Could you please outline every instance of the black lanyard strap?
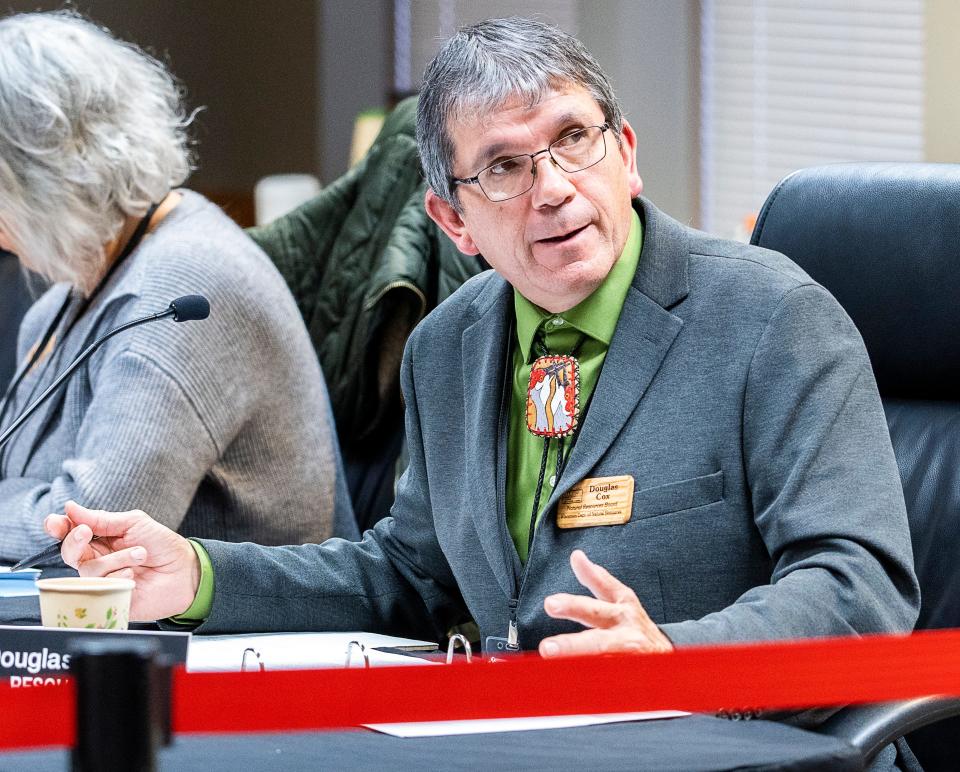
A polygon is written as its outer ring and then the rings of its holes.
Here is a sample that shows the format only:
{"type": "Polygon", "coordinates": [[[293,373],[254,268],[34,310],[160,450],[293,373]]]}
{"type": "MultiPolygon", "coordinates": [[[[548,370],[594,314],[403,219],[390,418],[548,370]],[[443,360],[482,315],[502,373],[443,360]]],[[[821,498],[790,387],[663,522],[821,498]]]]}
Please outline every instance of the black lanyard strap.
{"type": "MultiPolygon", "coordinates": [[[[148,229],[152,218],[160,205],[154,202],[140,220],[120,255],[110,266],[91,293],[82,300],[73,317],[59,337],[58,345],[62,347],[67,337],[119,268],[139,245],[148,229]]],[[[42,357],[65,317],[75,298],[72,287],[68,292],[64,302],[30,356],[17,373],[6,390],[0,410],[0,423],[4,419],[16,392],[28,374],[42,357]]],[[[3,476],[4,448],[0,448],[0,480],[3,476]]],[[[28,403],[42,378],[38,378],[33,390],[27,400],[28,403]]]]}
{"type": "Polygon", "coordinates": [[[91,293],[82,300],[75,315],[61,336],[61,343],[86,312],[97,297],[103,290],[119,268],[139,245],[147,231],[153,216],[160,204],[151,204],[144,216],[139,221],[133,233],[119,256],[110,266],[91,293]]]}
{"type": "MultiPolygon", "coordinates": [[[[538,517],[540,501],[542,497],[544,481],[551,438],[545,436],[539,472],[530,519],[530,525],[528,533],[528,561],[538,517]]],[[[577,418],[577,424],[569,443],[565,443],[566,437],[558,437],[556,464],[553,488],[558,484],[576,434],[582,424],[583,417],[582,412],[577,418]]],[[[551,355],[543,339],[542,333],[538,332],[534,340],[534,347],[540,357],[551,355]]],[[[586,338],[586,334],[582,334],[568,356],[576,358],[586,338]]]]}

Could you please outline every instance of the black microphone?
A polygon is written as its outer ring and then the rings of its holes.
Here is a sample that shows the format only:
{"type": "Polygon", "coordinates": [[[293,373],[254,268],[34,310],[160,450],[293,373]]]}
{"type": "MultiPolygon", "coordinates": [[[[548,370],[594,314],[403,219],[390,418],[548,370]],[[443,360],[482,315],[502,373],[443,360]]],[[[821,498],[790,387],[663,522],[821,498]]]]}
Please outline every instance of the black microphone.
{"type": "Polygon", "coordinates": [[[185,295],[172,301],[166,310],[128,322],[104,334],[88,346],[51,385],[10,424],[0,435],[0,449],[4,446],[9,439],[16,431],[72,374],[82,364],[105,342],[119,333],[136,326],[168,317],[172,317],[177,322],[200,320],[208,318],[210,307],[207,298],[201,295],[185,295]]]}
{"type": "Polygon", "coordinates": [[[173,318],[175,322],[180,322],[205,319],[209,316],[210,306],[207,298],[201,295],[186,295],[176,299],[170,303],[169,310],[174,311],[173,318]]]}

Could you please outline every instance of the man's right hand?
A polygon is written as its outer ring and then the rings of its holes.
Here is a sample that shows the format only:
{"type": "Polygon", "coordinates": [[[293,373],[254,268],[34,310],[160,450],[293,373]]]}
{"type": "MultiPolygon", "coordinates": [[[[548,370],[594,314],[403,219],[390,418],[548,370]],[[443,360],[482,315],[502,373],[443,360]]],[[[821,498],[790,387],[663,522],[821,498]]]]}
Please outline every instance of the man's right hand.
{"type": "Polygon", "coordinates": [[[187,540],[140,511],[113,513],[88,509],[71,501],[65,505],[65,515],[49,515],[43,523],[48,535],[62,541],[61,555],[64,562],[77,569],[81,576],[104,576],[132,578],[136,583],[131,603],[131,621],[150,621],[174,616],[187,610],[194,600],[200,581],[200,565],[195,550],[187,540]]]}

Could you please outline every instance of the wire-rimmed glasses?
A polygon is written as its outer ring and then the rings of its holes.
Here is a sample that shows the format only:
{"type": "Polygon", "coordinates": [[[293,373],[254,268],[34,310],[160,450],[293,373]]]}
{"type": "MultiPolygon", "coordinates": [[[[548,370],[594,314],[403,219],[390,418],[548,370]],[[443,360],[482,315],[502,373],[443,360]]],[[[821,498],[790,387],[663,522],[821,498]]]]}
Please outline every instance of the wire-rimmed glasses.
{"type": "Polygon", "coordinates": [[[529,154],[523,154],[500,160],[483,169],[471,178],[451,178],[451,182],[458,184],[476,184],[490,201],[503,202],[522,195],[533,188],[536,178],[536,158],[544,153],[548,153],[553,163],[565,172],[570,173],[581,171],[597,164],[605,158],[606,152],[605,133],[610,127],[608,123],[587,127],[567,133],[542,150],[529,154]]]}

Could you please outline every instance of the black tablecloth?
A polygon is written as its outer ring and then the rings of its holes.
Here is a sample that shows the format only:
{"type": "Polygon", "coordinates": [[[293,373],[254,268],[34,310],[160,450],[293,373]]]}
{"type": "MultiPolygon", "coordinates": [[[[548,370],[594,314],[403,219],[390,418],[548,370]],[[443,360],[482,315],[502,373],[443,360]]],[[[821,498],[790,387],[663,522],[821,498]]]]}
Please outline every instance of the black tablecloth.
{"type": "MultiPolygon", "coordinates": [[[[375,769],[379,770],[464,769],[520,769],[583,772],[590,770],[681,770],[692,772],[703,770],[862,770],[857,751],[841,741],[767,721],[735,722],[702,716],[686,718],[563,729],[430,738],[400,739],[366,730],[253,735],[188,736],[177,738],[172,746],[161,751],[159,769],[165,772],[236,772],[240,770],[375,769]]],[[[0,770],[67,770],[70,755],[65,751],[0,754],[0,770]]]]}

